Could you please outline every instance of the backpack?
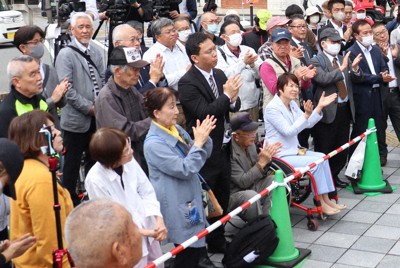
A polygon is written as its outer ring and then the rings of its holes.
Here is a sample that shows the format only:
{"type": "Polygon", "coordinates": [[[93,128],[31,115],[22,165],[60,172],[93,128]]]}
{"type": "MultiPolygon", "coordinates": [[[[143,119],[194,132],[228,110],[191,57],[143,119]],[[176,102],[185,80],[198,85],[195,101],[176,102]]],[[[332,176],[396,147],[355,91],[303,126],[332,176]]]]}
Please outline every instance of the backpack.
{"type": "Polygon", "coordinates": [[[262,215],[253,221],[250,222],[238,232],[227,246],[225,254],[222,262],[226,268],[241,268],[252,267],[257,264],[261,264],[267,261],[267,259],[275,250],[279,242],[276,232],[276,226],[269,215],[262,215]]]}

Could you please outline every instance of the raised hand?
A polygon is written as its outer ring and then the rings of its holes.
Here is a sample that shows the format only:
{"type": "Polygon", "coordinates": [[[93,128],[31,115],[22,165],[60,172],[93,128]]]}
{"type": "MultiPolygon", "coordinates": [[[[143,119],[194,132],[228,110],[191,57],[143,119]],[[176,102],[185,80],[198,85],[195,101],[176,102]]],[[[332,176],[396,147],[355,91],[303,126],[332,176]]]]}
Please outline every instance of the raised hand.
{"type": "Polygon", "coordinates": [[[56,87],[53,92],[51,96],[51,98],[55,104],[56,103],[59,102],[61,99],[65,94],[69,88],[70,87],[70,83],[69,83],[67,78],[64,78],[56,87]]]}
{"type": "Polygon", "coordinates": [[[261,150],[259,154],[259,162],[258,160],[259,165],[263,168],[265,168],[266,165],[272,161],[272,156],[280,152],[280,148],[282,147],[282,143],[280,142],[276,142],[273,144],[269,144],[267,143],[261,150]]]}
{"type": "Polygon", "coordinates": [[[358,71],[360,61],[362,60],[362,54],[360,54],[362,53],[358,54],[356,58],[354,59],[352,63],[352,67],[353,71],[358,71]]]}
{"type": "Polygon", "coordinates": [[[297,47],[291,46],[291,48],[289,54],[291,56],[299,59],[303,57],[303,51],[302,47],[297,47]]]}
{"type": "Polygon", "coordinates": [[[247,65],[248,65],[253,68],[254,66],[255,61],[257,60],[258,56],[257,54],[253,54],[252,52],[248,51],[245,54],[244,59],[243,57],[243,62],[247,65]]]}
{"type": "Polygon", "coordinates": [[[305,118],[308,118],[312,113],[314,107],[312,101],[310,100],[306,100],[308,101],[303,101],[303,106],[305,111],[304,114],[305,118]]]}
{"type": "Polygon", "coordinates": [[[223,90],[231,99],[231,101],[235,101],[237,99],[239,91],[239,89],[242,85],[242,79],[239,73],[237,75],[230,77],[227,81],[223,86],[223,90]]]}
{"type": "Polygon", "coordinates": [[[347,52],[343,59],[343,61],[340,67],[340,71],[343,72],[347,69],[349,61],[349,57],[351,52],[349,52],[351,51],[347,52]]]}
{"type": "Polygon", "coordinates": [[[325,96],[325,91],[323,91],[319,100],[318,105],[316,108],[318,113],[320,113],[324,107],[325,107],[330,104],[337,99],[337,93],[334,93],[328,96],[325,96]]]}
{"type": "Polygon", "coordinates": [[[163,72],[163,70],[165,63],[163,60],[163,57],[159,54],[158,53],[156,57],[154,60],[150,65],[149,76],[150,76],[150,80],[156,84],[157,84],[164,75],[163,72]]]}
{"type": "Polygon", "coordinates": [[[388,72],[389,71],[384,71],[386,72],[381,72],[382,77],[384,82],[387,83],[392,81],[396,79],[396,77],[392,77],[388,72]]]}
{"type": "Polygon", "coordinates": [[[194,139],[194,146],[199,147],[201,148],[207,140],[211,131],[216,127],[216,123],[217,119],[213,116],[207,115],[207,116],[200,124],[200,120],[197,120],[196,125],[196,127],[192,127],[193,131],[194,139]]]}

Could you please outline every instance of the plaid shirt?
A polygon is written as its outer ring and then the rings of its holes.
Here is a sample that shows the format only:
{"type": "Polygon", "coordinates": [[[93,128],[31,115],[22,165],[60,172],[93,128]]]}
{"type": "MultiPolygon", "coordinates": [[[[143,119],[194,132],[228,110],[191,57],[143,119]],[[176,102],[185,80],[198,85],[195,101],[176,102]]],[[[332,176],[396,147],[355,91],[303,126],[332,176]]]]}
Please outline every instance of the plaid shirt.
{"type": "Polygon", "coordinates": [[[266,42],[259,48],[258,53],[259,57],[264,61],[272,55],[272,51],[271,46],[272,43],[270,39],[269,38],[267,42],[266,42]]]}

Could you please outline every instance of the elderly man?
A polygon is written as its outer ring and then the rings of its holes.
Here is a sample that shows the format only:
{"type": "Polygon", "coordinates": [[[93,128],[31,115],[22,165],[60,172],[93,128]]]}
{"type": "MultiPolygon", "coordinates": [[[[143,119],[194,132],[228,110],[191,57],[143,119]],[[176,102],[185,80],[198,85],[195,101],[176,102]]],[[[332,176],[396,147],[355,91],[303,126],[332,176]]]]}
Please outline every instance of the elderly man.
{"type": "MultiPolygon", "coordinates": [[[[140,73],[139,78],[136,85],[135,85],[138,91],[143,94],[145,92],[156,87],[164,75],[163,70],[164,63],[161,55],[157,55],[155,60],[149,65],[140,68],[140,73]]],[[[134,28],[129,24],[122,24],[115,27],[113,31],[113,40],[114,47],[122,46],[135,48],[141,57],[145,51],[142,51],[139,35],[140,33],[134,28]]],[[[109,67],[106,72],[106,82],[112,74],[109,67]]]]}
{"type": "MultiPolygon", "coordinates": [[[[94,105],[95,99],[103,85],[105,69],[103,63],[102,56],[102,52],[95,47],[91,45],[91,39],[93,32],[93,25],[92,18],[88,15],[84,13],[76,13],[71,20],[71,32],[74,38],[70,45],[60,51],[57,57],[55,67],[60,78],[67,78],[71,86],[65,95],[67,99],[67,104],[62,108],[61,119],[61,127],[64,133],[64,143],[66,150],[63,174],[63,182],[70,193],[75,205],[79,203],[79,199],[76,190],[76,184],[79,177],[79,170],[83,152],[87,150],[90,138],[96,129],[94,105]]],[[[88,154],[89,163],[88,168],[93,164],[88,154]]]]}
{"type": "MultiPolygon", "coordinates": [[[[240,99],[238,95],[242,82],[240,75],[235,75],[228,79],[225,75],[223,71],[215,68],[218,62],[217,47],[207,35],[203,33],[194,33],[189,38],[186,44],[187,53],[193,65],[187,73],[182,78],[179,82],[179,91],[180,97],[188,123],[187,128],[191,131],[193,126],[196,126],[198,120],[202,120],[209,115],[213,115],[217,120],[216,126],[210,135],[213,141],[213,149],[211,155],[207,160],[200,172],[214,192],[218,200],[225,212],[227,211],[229,200],[230,174],[229,147],[227,143],[229,136],[226,126],[229,121],[229,112],[235,112],[239,111],[241,103],[240,99]]],[[[226,244],[223,227],[216,230],[207,236],[208,252],[224,252],[226,244]]],[[[217,220],[216,218],[210,219],[211,223],[217,220]]]]}
{"type": "Polygon", "coordinates": [[[70,253],[75,262],[76,266],[82,268],[107,268],[111,267],[118,268],[132,268],[140,260],[142,255],[141,236],[138,228],[133,221],[129,212],[121,205],[114,201],[107,199],[93,199],[82,204],[73,210],[69,215],[66,221],[65,228],[65,232],[66,242],[70,253]]]}
{"type": "Polygon", "coordinates": [[[202,32],[206,34],[213,42],[215,45],[220,46],[224,45],[225,41],[221,38],[217,36],[218,30],[218,22],[219,24],[218,18],[214,13],[210,12],[205,12],[201,17],[201,22],[202,32]]]}
{"type": "Polygon", "coordinates": [[[139,93],[135,87],[139,78],[140,69],[149,64],[141,59],[138,51],[133,48],[123,47],[119,46],[114,48],[109,61],[113,75],[101,91],[96,101],[95,106],[97,127],[113,127],[122,130],[127,133],[130,138],[136,161],[140,164],[143,170],[147,173],[147,167],[143,152],[143,143],[150,126],[151,120],[146,113],[143,104],[143,96],[139,93]]]}
{"type": "Polygon", "coordinates": [[[222,70],[228,78],[240,74],[244,82],[239,91],[239,96],[241,100],[241,104],[240,111],[247,111],[252,115],[253,120],[257,121],[259,116],[259,111],[258,102],[260,93],[260,89],[256,85],[255,81],[259,78],[259,68],[262,63],[258,56],[252,48],[244,45],[240,45],[242,40],[240,29],[238,23],[235,21],[225,21],[221,27],[221,36],[225,41],[225,45],[224,45],[218,49],[218,63],[216,67],[222,70]]]}
{"type": "Polygon", "coordinates": [[[39,109],[45,111],[49,110],[45,99],[41,95],[43,83],[38,62],[31,56],[24,55],[15,58],[10,61],[7,66],[7,72],[10,83],[10,92],[0,105],[0,137],[8,137],[8,131],[11,120],[15,117],[35,109],[39,109]]]}
{"type": "Polygon", "coordinates": [[[190,34],[192,34],[192,31],[190,27],[190,23],[188,19],[183,17],[178,17],[178,18],[174,20],[174,26],[178,34],[178,39],[182,44],[184,46],[190,34]]]}
{"type": "Polygon", "coordinates": [[[311,78],[315,77],[316,70],[312,66],[308,67],[302,66],[301,61],[293,56],[289,55],[291,35],[287,29],[282,28],[278,28],[273,30],[271,38],[272,44],[271,43],[272,55],[260,66],[260,76],[263,83],[263,90],[264,94],[263,105],[263,111],[268,103],[277,92],[276,85],[277,87],[277,80],[280,75],[286,72],[290,72],[296,75],[301,82],[301,87],[303,91],[307,90],[311,83],[311,78]]]}
{"type": "MultiPolygon", "coordinates": [[[[169,87],[178,90],[178,83],[181,78],[187,71],[191,65],[184,46],[178,41],[178,36],[177,31],[172,20],[165,18],[160,18],[153,22],[151,27],[153,35],[156,39],[156,43],[152,47],[148,49],[143,56],[143,60],[150,62],[154,61],[158,54],[162,56],[165,62],[164,69],[164,74],[169,87]]],[[[185,128],[186,122],[180,102],[178,101],[179,114],[177,123],[185,128]]]]}

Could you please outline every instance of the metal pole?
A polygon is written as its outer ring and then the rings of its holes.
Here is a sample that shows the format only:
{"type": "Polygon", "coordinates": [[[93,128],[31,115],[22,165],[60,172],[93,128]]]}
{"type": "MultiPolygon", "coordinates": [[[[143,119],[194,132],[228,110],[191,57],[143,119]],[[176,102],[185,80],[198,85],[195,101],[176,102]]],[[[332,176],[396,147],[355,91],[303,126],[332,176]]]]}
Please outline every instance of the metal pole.
{"type": "Polygon", "coordinates": [[[254,22],[253,17],[253,1],[251,1],[250,4],[250,25],[253,27],[254,22]]]}

